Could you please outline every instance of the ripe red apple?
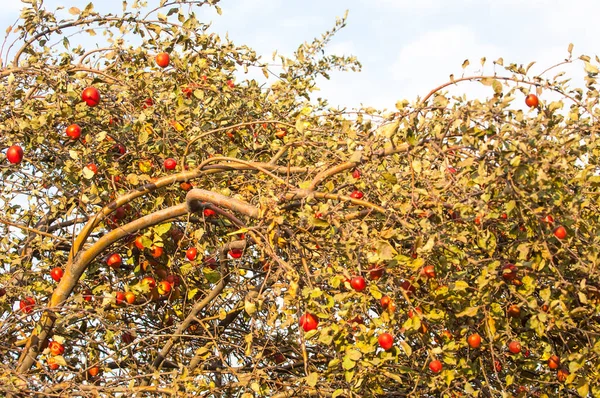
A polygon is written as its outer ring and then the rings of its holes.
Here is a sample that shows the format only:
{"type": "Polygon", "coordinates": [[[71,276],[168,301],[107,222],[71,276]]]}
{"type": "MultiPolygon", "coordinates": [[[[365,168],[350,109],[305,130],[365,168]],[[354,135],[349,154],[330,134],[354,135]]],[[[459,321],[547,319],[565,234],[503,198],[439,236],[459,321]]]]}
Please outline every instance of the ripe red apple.
{"type": "Polygon", "coordinates": [[[427,266],[423,267],[422,272],[423,275],[429,278],[435,278],[436,275],[435,270],[433,265],[425,265],[427,266]]]}
{"type": "Polygon", "coordinates": [[[22,149],[19,145],[11,145],[13,146],[9,147],[6,153],[6,156],[9,162],[13,164],[17,164],[21,162],[23,158],[24,154],[23,150],[22,149]]]}
{"type": "Polygon", "coordinates": [[[168,53],[164,52],[156,55],[156,64],[162,68],[166,68],[169,64],[170,60],[170,57],[168,53]]]}
{"type": "Polygon", "coordinates": [[[169,294],[172,288],[171,284],[168,281],[164,280],[160,282],[157,287],[158,291],[159,294],[164,296],[169,294]]]}
{"type": "Polygon", "coordinates": [[[25,313],[28,314],[32,312],[36,303],[34,298],[30,297],[27,297],[20,301],[19,306],[20,310],[25,313]]]}
{"type": "Polygon", "coordinates": [[[48,359],[47,357],[47,362],[49,369],[54,370],[58,369],[60,365],[57,363],[55,358],[53,357],[49,357],[48,359]]]}
{"type": "Polygon", "coordinates": [[[88,368],[88,373],[91,378],[95,377],[99,374],[100,370],[101,369],[97,366],[94,366],[89,369],[88,368]]]}
{"type": "Polygon", "coordinates": [[[469,346],[474,349],[479,348],[481,343],[481,338],[479,334],[477,333],[473,333],[475,334],[472,334],[467,337],[467,341],[469,346]]]}
{"type": "Polygon", "coordinates": [[[226,83],[229,88],[233,89],[235,85],[233,81],[231,80],[227,80],[227,82],[226,83]]]}
{"type": "Polygon", "coordinates": [[[547,362],[550,369],[555,370],[559,368],[560,366],[560,358],[556,355],[552,355],[548,360],[548,362],[547,362]]]}
{"type": "Polygon", "coordinates": [[[385,273],[385,269],[383,265],[381,264],[372,264],[369,268],[369,276],[372,280],[376,280],[381,278],[384,274],[385,273]]]}
{"type": "Polygon", "coordinates": [[[378,336],[378,342],[381,348],[382,348],[386,351],[390,350],[393,346],[394,340],[393,336],[389,333],[383,333],[378,336]]]}
{"type": "Polygon", "coordinates": [[[150,249],[150,253],[153,258],[159,258],[163,253],[163,248],[159,246],[152,246],[150,249]]]}
{"type": "Polygon", "coordinates": [[[528,94],[525,100],[526,105],[530,107],[530,108],[534,107],[538,107],[539,103],[539,101],[538,97],[534,94],[528,94]]]}
{"type": "Polygon", "coordinates": [[[142,251],[144,250],[143,240],[143,237],[141,236],[137,236],[134,242],[135,247],[139,250],[142,251]]]}
{"type": "Polygon", "coordinates": [[[502,213],[500,216],[500,217],[502,220],[506,220],[508,216],[507,215],[506,213],[502,213]]]}
{"type": "Polygon", "coordinates": [[[142,109],[146,109],[154,105],[153,99],[152,98],[148,98],[143,101],[142,109]]]}
{"type": "Polygon", "coordinates": [[[60,282],[61,279],[64,273],[64,272],[61,267],[56,267],[51,270],[50,274],[53,280],[57,281],[55,282],[60,282]]]}
{"type": "Polygon", "coordinates": [[[510,343],[509,341],[508,348],[509,352],[513,354],[518,354],[520,351],[521,353],[521,346],[519,342],[517,341],[511,341],[510,343]]]}
{"type": "Polygon", "coordinates": [[[216,212],[214,210],[207,208],[206,207],[203,211],[203,215],[208,218],[216,215],[216,212]]]}
{"type": "Polygon", "coordinates": [[[521,313],[521,310],[519,306],[514,304],[512,305],[510,305],[507,310],[507,315],[511,317],[517,318],[520,317],[521,313]]]}
{"type": "Polygon", "coordinates": [[[176,160],[172,158],[167,158],[164,162],[164,166],[166,170],[173,170],[176,168],[177,164],[176,160]]]}
{"type": "Polygon", "coordinates": [[[351,279],[350,283],[351,287],[355,290],[359,292],[364,290],[366,288],[366,284],[365,279],[361,276],[355,276],[351,279]]]}
{"type": "Polygon", "coordinates": [[[85,289],[82,294],[85,301],[90,302],[92,301],[93,297],[92,291],[89,289],[85,289]]]}
{"type": "Polygon", "coordinates": [[[382,296],[380,300],[380,305],[381,303],[382,308],[387,309],[391,302],[391,298],[389,296],[385,295],[386,296],[382,296]]]}
{"type": "Polygon", "coordinates": [[[557,373],[557,378],[559,382],[565,382],[569,375],[569,374],[568,370],[564,369],[559,369],[557,373]]]}
{"type": "Polygon", "coordinates": [[[359,179],[361,177],[361,173],[359,169],[357,168],[355,168],[352,173],[352,177],[355,179],[359,179]]]}
{"type": "Polygon", "coordinates": [[[51,341],[48,345],[48,347],[52,355],[56,356],[57,355],[62,355],[64,352],[64,345],[56,341],[51,341]]]}
{"type": "Polygon", "coordinates": [[[125,293],[120,291],[118,292],[116,292],[115,296],[117,306],[123,303],[126,300],[125,293]]]}
{"type": "Polygon", "coordinates": [[[134,304],[136,299],[136,295],[133,292],[129,291],[125,293],[125,300],[130,304],[134,304]]]}
{"type": "Polygon", "coordinates": [[[358,190],[354,190],[350,195],[350,197],[355,199],[359,199],[363,198],[364,194],[360,191],[358,190]]]}
{"type": "Polygon", "coordinates": [[[190,247],[186,252],[186,257],[189,261],[193,261],[196,259],[198,251],[197,248],[193,247],[190,247]]]}
{"type": "Polygon", "coordinates": [[[75,124],[70,124],[66,129],[66,134],[69,138],[73,140],[77,140],[80,136],[82,131],[79,125],[75,124]]]}
{"type": "Polygon", "coordinates": [[[117,269],[122,264],[122,260],[120,255],[117,253],[113,253],[108,257],[106,261],[107,265],[111,267],[112,268],[117,269]]]}
{"type": "Polygon", "coordinates": [[[441,362],[438,360],[434,360],[429,363],[429,369],[434,373],[438,373],[442,370],[443,366],[441,362]]]}
{"type": "Polygon", "coordinates": [[[317,328],[318,324],[318,319],[313,315],[309,313],[306,313],[300,317],[299,324],[303,329],[306,333],[317,328]]]}
{"type": "Polygon", "coordinates": [[[448,166],[447,168],[447,172],[451,174],[455,174],[457,172],[456,168],[455,168],[452,166],[448,166]]]}
{"type": "Polygon", "coordinates": [[[554,219],[552,215],[549,214],[545,216],[542,220],[544,222],[549,223],[547,224],[552,224],[554,221],[554,219]]]}
{"type": "Polygon", "coordinates": [[[87,168],[95,174],[98,172],[98,168],[94,163],[90,163],[85,167],[87,168]]]}
{"type": "Polygon", "coordinates": [[[98,105],[100,101],[100,95],[98,90],[94,87],[89,87],[82,91],[81,98],[89,107],[94,107],[98,105]]]}
{"type": "Polygon", "coordinates": [[[509,264],[505,264],[502,268],[502,276],[505,280],[510,281],[514,280],[517,276],[517,269],[515,265],[513,264],[507,263],[509,264]]]}
{"type": "Polygon", "coordinates": [[[147,285],[148,287],[152,289],[152,288],[156,287],[156,282],[154,278],[149,276],[147,276],[143,278],[141,282],[143,285],[147,285]]]}
{"type": "Polygon", "coordinates": [[[233,259],[237,259],[241,257],[243,253],[244,252],[240,249],[231,249],[228,253],[233,259]]]}
{"type": "Polygon", "coordinates": [[[561,226],[556,227],[553,232],[554,236],[559,239],[565,239],[567,235],[567,232],[564,226],[561,225],[561,226]]]}

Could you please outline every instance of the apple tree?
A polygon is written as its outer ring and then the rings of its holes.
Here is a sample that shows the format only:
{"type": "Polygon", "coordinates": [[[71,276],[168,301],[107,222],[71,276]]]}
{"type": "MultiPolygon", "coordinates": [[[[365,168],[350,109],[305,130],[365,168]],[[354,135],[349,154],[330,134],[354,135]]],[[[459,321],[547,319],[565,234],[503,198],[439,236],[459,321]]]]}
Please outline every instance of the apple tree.
{"type": "Polygon", "coordinates": [[[48,11],[39,0],[28,0],[16,25],[9,27],[0,54],[0,174],[2,182],[0,225],[0,390],[4,396],[57,395],[136,395],[273,397],[462,396],[600,396],[600,176],[598,58],[572,55],[572,45],[564,62],[534,76],[527,66],[494,61],[494,74],[456,77],[413,100],[399,100],[393,111],[336,109],[314,94],[319,80],[335,70],[359,71],[357,59],[327,54],[326,45],[346,21],[340,17],[329,32],[299,46],[292,57],[278,56],[268,63],[246,46],[239,46],[212,32],[199,16],[208,6],[218,9],[218,0],[163,0],[146,9],[135,2],[118,14],[99,14],[93,8],[48,11]],[[450,94],[448,88],[470,82],[482,84],[489,90],[487,98],[474,99],[450,94]],[[559,69],[566,64],[579,64],[584,72],[583,87],[576,87],[559,69]],[[268,79],[248,78],[247,71],[261,71],[268,79]]]}

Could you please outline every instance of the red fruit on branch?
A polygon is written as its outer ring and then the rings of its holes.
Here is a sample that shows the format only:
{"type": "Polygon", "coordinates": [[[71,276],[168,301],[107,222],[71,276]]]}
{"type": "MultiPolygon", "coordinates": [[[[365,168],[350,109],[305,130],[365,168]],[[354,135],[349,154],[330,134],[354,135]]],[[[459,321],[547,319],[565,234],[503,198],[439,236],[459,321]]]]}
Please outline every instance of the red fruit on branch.
{"type": "Polygon", "coordinates": [[[100,95],[98,90],[94,87],[89,87],[82,91],[81,97],[82,101],[86,102],[86,104],[90,107],[94,107],[98,105],[100,101],[100,95]]]}
{"type": "Polygon", "coordinates": [[[438,360],[434,360],[429,363],[429,369],[434,373],[438,373],[442,370],[443,366],[441,362],[438,360]]]}
{"type": "Polygon", "coordinates": [[[528,94],[525,100],[526,105],[530,107],[530,108],[537,107],[538,107],[539,103],[539,101],[538,97],[534,94],[528,94]]]}
{"type": "Polygon", "coordinates": [[[157,55],[156,56],[156,61],[157,65],[161,67],[161,68],[165,68],[169,65],[170,61],[170,56],[168,53],[164,52],[157,55]]]}
{"type": "Polygon", "coordinates": [[[176,160],[172,158],[167,158],[164,162],[164,166],[166,170],[173,170],[176,168],[177,164],[176,160]]]}
{"type": "Polygon", "coordinates": [[[208,217],[212,217],[216,215],[216,212],[214,210],[207,208],[203,210],[203,215],[208,218],[208,217]]]}
{"type": "Polygon", "coordinates": [[[365,279],[361,276],[355,276],[351,279],[350,283],[351,287],[355,290],[359,292],[364,290],[366,288],[366,284],[365,279]]]}
{"type": "Polygon", "coordinates": [[[382,348],[387,351],[391,349],[393,346],[394,340],[393,336],[389,333],[383,333],[378,336],[378,342],[381,348],[382,348]]]}
{"type": "Polygon", "coordinates": [[[233,259],[237,259],[241,257],[243,253],[244,252],[240,249],[231,249],[228,253],[233,259]]]}
{"type": "Polygon", "coordinates": [[[48,346],[49,349],[52,355],[56,356],[57,355],[61,355],[63,354],[65,349],[64,348],[63,344],[60,343],[56,341],[51,341],[48,346]]]}
{"type": "Polygon", "coordinates": [[[13,164],[17,164],[21,162],[23,158],[24,154],[23,150],[22,149],[19,145],[12,145],[12,146],[8,148],[6,155],[7,158],[9,162],[13,164]]]}
{"type": "Polygon", "coordinates": [[[565,227],[561,225],[561,226],[556,227],[553,232],[554,236],[559,239],[561,240],[566,238],[567,234],[566,228],[565,227]]]}
{"type": "Polygon", "coordinates": [[[479,348],[481,343],[481,338],[479,334],[478,333],[474,333],[474,334],[469,335],[467,339],[467,342],[470,347],[474,349],[479,348]]]}
{"type": "Polygon", "coordinates": [[[33,310],[36,303],[34,298],[30,297],[27,297],[20,301],[19,306],[20,310],[26,314],[30,314],[33,310]]]}
{"type": "Polygon", "coordinates": [[[117,269],[122,264],[122,260],[120,255],[117,253],[113,253],[108,257],[106,261],[107,265],[111,267],[112,268],[117,269]]]}
{"type": "Polygon", "coordinates": [[[186,258],[190,261],[192,261],[196,259],[198,251],[197,248],[193,247],[190,248],[186,250],[186,258]]]}
{"type": "Polygon", "coordinates": [[[360,191],[358,190],[354,190],[350,195],[350,197],[355,199],[359,199],[363,198],[364,194],[360,191]]]}
{"type": "Polygon", "coordinates": [[[318,319],[313,315],[309,313],[306,313],[300,317],[299,324],[303,329],[306,333],[317,328],[318,324],[318,319]]]}
{"type": "Polygon", "coordinates": [[[361,173],[359,169],[354,169],[354,171],[352,173],[352,177],[355,179],[359,179],[361,177],[361,173]]]}
{"type": "Polygon", "coordinates": [[[510,353],[515,354],[517,354],[521,352],[521,344],[517,341],[511,341],[508,345],[508,349],[510,353]]]}
{"type": "Polygon", "coordinates": [[[66,134],[69,138],[73,140],[77,140],[80,136],[82,131],[79,125],[75,124],[71,124],[73,125],[69,125],[66,129],[66,134]]]}
{"type": "Polygon", "coordinates": [[[60,282],[61,279],[64,273],[64,272],[61,267],[56,267],[51,270],[50,274],[53,280],[57,282],[60,282]]]}

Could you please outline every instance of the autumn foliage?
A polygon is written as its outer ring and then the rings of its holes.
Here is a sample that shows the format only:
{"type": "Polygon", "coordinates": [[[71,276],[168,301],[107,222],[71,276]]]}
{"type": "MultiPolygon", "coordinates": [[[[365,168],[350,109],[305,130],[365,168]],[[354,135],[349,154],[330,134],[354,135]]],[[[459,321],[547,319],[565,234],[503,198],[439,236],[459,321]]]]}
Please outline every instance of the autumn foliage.
{"type": "Polygon", "coordinates": [[[527,67],[494,60],[494,75],[459,76],[414,100],[399,100],[392,111],[335,109],[315,94],[318,79],[335,70],[360,70],[357,59],[327,54],[326,45],[346,21],[340,18],[324,36],[299,46],[293,56],[262,60],[255,52],[216,35],[194,13],[219,2],[187,0],[102,16],[91,7],[55,14],[32,0],[10,32],[0,55],[0,174],[2,194],[0,216],[0,395],[44,393],[86,396],[146,393],[188,396],[361,396],[483,396],[600,396],[600,150],[598,136],[598,60],[568,52],[563,64],[580,63],[585,74],[583,87],[575,87],[556,67],[534,76],[527,67]],[[449,95],[447,88],[465,82],[478,82],[489,88],[489,96],[478,99],[449,95]],[[245,77],[246,70],[263,72],[266,82],[245,77]]]}

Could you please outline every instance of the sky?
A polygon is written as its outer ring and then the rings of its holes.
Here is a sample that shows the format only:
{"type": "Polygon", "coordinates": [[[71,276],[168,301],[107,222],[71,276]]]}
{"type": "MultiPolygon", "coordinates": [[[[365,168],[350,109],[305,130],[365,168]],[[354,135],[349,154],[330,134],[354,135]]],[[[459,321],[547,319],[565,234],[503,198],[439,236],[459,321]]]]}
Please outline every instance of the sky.
{"type": "MultiPolygon", "coordinates": [[[[269,61],[274,50],[289,56],[303,41],[310,41],[332,27],[336,18],[349,11],[347,26],[333,40],[328,49],[333,54],[355,55],[363,65],[362,72],[333,73],[330,80],[321,80],[319,95],[328,99],[332,105],[350,107],[369,106],[392,109],[399,99],[415,100],[417,96],[423,96],[433,88],[448,81],[450,73],[459,76],[463,73],[461,66],[465,58],[471,61],[466,74],[481,73],[480,59],[485,56],[488,61],[482,72],[494,73],[492,61],[502,56],[506,65],[512,62],[526,65],[532,61],[537,61],[531,72],[538,72],[565,59],[569,42],[574,44],[574,55],[586,54],[593,57],[597,52],[597,39],[600,35],[600,25],[596,20],[600,12],[600,2],[595,0],[319,0],[221,0],[222,17],[212,10],[201,14],[205,22],[212,22],[213,30],[220,34],[227,34],[237,44],[247,44],[269,61]]],[[[0,0],[3,11],[0,15],[0,29],[4,30],[18,18],[20,5],[16,0],[0,0]]],[[[43,3],[50,9],[60,6],[84,8],[88,1],[72,0],[47,0],[43,3]]],[[[104,0],[94,3],[98,11],[120,12],[122,0],[104,0]]],[[[467,83],[459,88],[472,96],[491,96],[491,89],[467,83]]],[[[573,73],[580,73],[582,65],[572,66],[573,73]]],[[[150,5],[157,5],[159,0],[147,0],[150,5]]]]}

